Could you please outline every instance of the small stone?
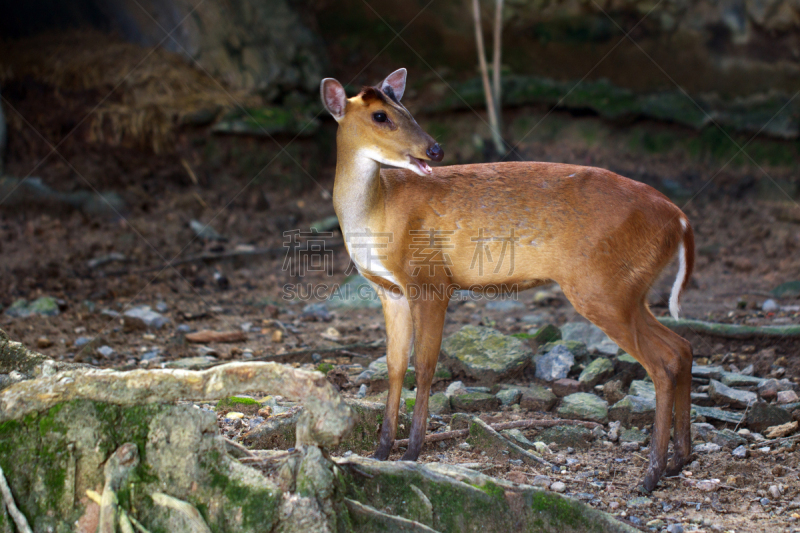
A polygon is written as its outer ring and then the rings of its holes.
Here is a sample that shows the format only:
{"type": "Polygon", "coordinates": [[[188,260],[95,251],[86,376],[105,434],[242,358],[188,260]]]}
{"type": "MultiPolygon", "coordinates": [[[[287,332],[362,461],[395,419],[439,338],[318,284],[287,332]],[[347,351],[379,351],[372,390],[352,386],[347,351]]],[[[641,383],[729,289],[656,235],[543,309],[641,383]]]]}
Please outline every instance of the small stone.
{"type": "Polygon", "coordinates": [[[473,446],[466,442],[461,442],[463,443],[458,444],[458,448],[465,451],[471,451],[473,446]]]}
{"type": "Polygon", "coordinates": [[[521,392],[521,398],[519,404],[521,408],[531,411],[545,412],[550,410],[555,404],[557,400],[556,396],[549,390],[541,386],[532,383],[531,386],[518,388],[521,392]]]}
{"type": "Polygon", "coordinates": [[[451,382],[447,387],[444,394],[449,398],[457,395],[464,394],[467,392],[463,382],[459,381],[451,382]]]}
{"type": "Polygon", "coordinates": [[[283,331],[279,329],[277,329],[272,332],[271,338],[271,342],[278,343],[282,342],[283,338],[283,331]]]}
{"type": "Polygon", "coordinates": [[[97,352],[102,356],[106,358],[110,357],[115,353],[114,349],[106,345],[97,348],[97,352]]]}
{"type": "Polygon", "coordinates": [[[551,491],[559,493],[562,493],[566,491],[566,487],[565,483],[558,481],[552,483],[549,487],[551,491]]]}
{"type": "Polygon", "coordinates": [[[667,532],[670,533],[684,533],[684,528],[679,524],[672,524],[667,527],[667,532]]]}
{"type": "Polygon", "coordinates": [[[779,388],[777,379],[766,379],[758,386],[757,391],[759,396],[766,401],[770,401],[776,398],[779,388]]]}
{"type": "Polygon", "coordinates": [[[649,521],[645,524],[648,528],[656,530],[661,528],[664,524],[664,521],[660,519],[654,519],[649,521]]]}
{"type": "Polygon", "coordinates": [[[708,392],[710,397],[718,404],[727,404],[734,408],[739,408],[744,409],[757,401],[758,397],[756,393],[738,390],[727,386],[720,382],[712,379],[709,386],[708,392]]]}
{"type": "Polygon", "coordinates": [[[583,388],[580,382],[576,380],[567,378],[563,378],[553,382],[552,387],[552,392],[558,397],[562,397],[582,391],[583,388]]]}
{"type": "Polygon", "coordinates": [[[578,380],[584,387],[589,388],[593,387],[601,381],[609,377],[613,374],[614,368],[613,364],[610,359],[604,357],[600,357],[591,362],[581,373],[578,380]]]}
{"type": "Polygon", "coordinates": [[[92,342],[95,339],[92,337],[81,336],[77,338],[76,338],[73,344],[76,348],[82,347],[92,342]]]}
{"type": "Polygon", "coordinates": [[[571,395],[564,397],[561,404],[558,409],[558,415],[563,418],[568,418],[592,421],[600,423],[605,423],[608,419],[608,405],[606,401],[592,394],[586,393],[576,393],[571,395]]]}
{"type": "Polygon", "coordinates": [[[614,421],[609,423],[609,428],[608,437],[609,441],[614,442],[618,441],[619,437],[621,422],[619,421],[614,421]]]}
{"type": "Polygon", "coordinates": [[[366,384],[361,384],[358,391],[356,395],[356,397],[362,399],[366,397],[367,391],[368,388],[366,384]]]}
{"type": "Polygon", "coordinates": [[[624,398],[626,395],[623,391],[623,383],[619,380],[612,380],[607,382],[603,386],[603,395],[607,402],[611,405],[615,404],[624,398]]]}
{"type": "Polygon", "coordinates": [[[24,318],[35,315],[46,316],[56,316],[60,312],[57,299],[50,297],[44,296],[30,302],[23,299],[16,300],[5,312],[6,315],[11,317],[24,318]]]}
{"type": "Polygon", "coordinates": [[[37,348],[41,349],[45,349],[50,347],[54,344],[53,341],[52,341],[45,337],[39,337],[36,341],[37,348]]]}
{"type": "Polygon", "coordinates": [[[618,509],[620,507],[620,503],[616,501],[612,501],[610,502],[609,503],[609,509],[613,511],[614,510],[618,509]]]}
{"type": "Polygon", "coordinates": [[[514,443],[526,449],[534,448],[534,443],[527,439],[522,432],[518,429],[502,430],[500,433],[514,443]]]}
{"type": "Polygon", "coordinates": [[[777,404],[782,405],[798,402],[800,399],[796,393],[792,390],[786,390],[777,392],[776,400],[777,404]]]}
{"type": "Polygon", "coordinates": [[[732,456],[736,458],[743,459],[747,457],[748,453],[746,446],[742,445],[737,446],[732,452],[732,456]]]}
{"type": "Polygon", "coordinates": [[[766,498],[761,498],[759,501],[760,504],[765,507],[769,505],[770,504],[770,500],[766,498]]]}
{"type": "Polygon", "coordinates": [[[649,435],[646,434],[642,431],[636,428],[631,428],[627,429],[623,429],[620,434],[619,437],[620,442],[625,443],[634,443],[638,445],[645,445],[649,439],[649,435]]]}
{"type": "Polygon", "coordinates": [[[764,379],[757,377],[744,375],[740,373],[732,372],[723,372],[720,381],[725,385],[729,387],[758,387],[764,379]]]}
{"type": "Polygon", "coordinates": [[[694,452],[699,454],[702,453],[715,453],[721,450],[721,446],[717,444],[713,443],[705,443],[693,447],[694,452]]]}
{"type": "Polygon", "coordinates": [[[781,496],[781,492],[778,486],[776,485],[771,485],[768,490],[769,493],[773,500],[778,500],[781,496]]]}
{"type": "Polygon", "coordinates": [[[588,429],[582,426],[576,425],[564,425],[562,426],[556,426],[546,429],[537,435],[536,440],[542,442],[549,443],[554,443],[560,448],[567,448],[588,449],[594,437],[588,429]]]}
{"type": "Polygon", "coordinates": [[[499,400],[501,405],[505,406],[509,406],[514,404],[519,403],[522,393],[519,389],[515,388],[511,389],[507,389],[499,391],[495,396],[499,400]]]}
{"type": "Polygon", "coordinates": [[[712,492],[716,491],[720,483],[720,479],[711,479],[707,480],[697,480],[695,487],[699,490],[706,492],[712,492]]]}
{"type": "Polygon", "coordinates": [[[761,309],[766,313],[775,312],[779,310],[779,305],[772,299],[766,299],[762,304],[761,309]]]}
{"type": "Polygon", "coordinates": [[[561,379],[566,378],[575,362],[575,356],[563,345],[559,344],[549,351],[536,359],[536,377],[544,381],[555,381],[561,379]]]}
{"type": "Polygon", "coordinates": [[[472,392],[454,396],[449,400],[453,409],[468,412],[475,412],[494,411],[499,407],[500,403],[498,399],[493,395],[481,392],[472,392]]]}
{"type": "Polygon", "coordinates": [[[705,441],[709,441],[713,438],[716,428],[712,425],[708,423],[691,423],[691,434],[692,440],[701,439],[705,441]]]}
{"type": "Polygon", "coordinates": [[[244,414],[240,412],[233,411],[229,412],[225,415],[225,418],[230,419],[240,419],[244,417],[244,414]]]}
{"type": "Polygon", "coordinates": [[[536,475],[532,481],[531,485],[545,488],[551,486],[551,479],[547,476],[540,475],[536,475]]]}
{"type": "Polygon", "coordinates": [[[706,379],[721,379],[724,369],[720,366],[692,365],[692,376],[694,377],[706,379]]]}
{"type": "Polygon", "coordinates": [[[635,497],[631,499],[626,502],[627,507],[632,508],[641,508],[650,506],[652,503],[652,499],[648,497],[642,497],[635,497]]]}
{"type": "Polygon", "coordinates": [[[719,445],[723,448],[730,449],[736,448],[738,446],[743,445],[747,442],[745,438],[728,429],[723,429],[722,431],[713,431],[712,442],[719,445]]]}
{"type": "Polygon", "coordinates": [[[633,380],[630,385],[628,394],[631,396],[637,396],[643,398],[654,400],[656,397],[654,384],[650,381],[638,380],[633,380]]]}
{"type": "Polygon", "coordinates": [[[765,434],[766,438],[770,439],[781,438],[785,437],[797,431],[798,427],[798,421],[793,421],[788,423],[776,426],[773,426],[766,429],[765,434]]]}
{"type": "Polygon", "coordinates": [[[322,322],[330,322],[333,318],[325,303],[319,303],[315,304],[310,304],[305,306],[300,316],[301,320],[317,321],[322,322]]]}

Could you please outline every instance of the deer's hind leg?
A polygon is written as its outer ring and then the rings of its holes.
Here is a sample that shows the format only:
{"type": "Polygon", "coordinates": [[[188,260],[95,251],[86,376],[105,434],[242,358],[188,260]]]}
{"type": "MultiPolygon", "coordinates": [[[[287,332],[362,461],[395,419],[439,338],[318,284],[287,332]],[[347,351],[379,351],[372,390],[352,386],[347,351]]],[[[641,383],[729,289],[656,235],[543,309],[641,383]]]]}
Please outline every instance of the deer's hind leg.
{"type": "Polygon", "coordinates": [[[624,350],[641,363],[654,383],[656,394],[656,407],[655,420],[650,451],[649,464],[643,483],[645,490],[652,491],[666,468],[674,405],[677,410],[676,419],[676,452],[672,467],[683,466],[689,455],[689,398],[691,382],[691,348],[686,341],[659,323],[649,310],[642,296],[636,299],[616,301],[636,301],[635,306],[626,308],[613,302],[598,300],[575,307],[579,312],[598,326],[624,350]]]}

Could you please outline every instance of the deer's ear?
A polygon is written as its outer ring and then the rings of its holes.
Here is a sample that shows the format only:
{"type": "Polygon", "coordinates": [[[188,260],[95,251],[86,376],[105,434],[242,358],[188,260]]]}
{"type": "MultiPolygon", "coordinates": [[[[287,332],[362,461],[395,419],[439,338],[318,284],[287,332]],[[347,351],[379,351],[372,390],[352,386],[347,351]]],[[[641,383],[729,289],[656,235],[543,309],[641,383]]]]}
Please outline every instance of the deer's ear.
{"type": "Polygon", "coordinates": [[[381,84],[381,90],[391,97],[393,94],[398,102],[402,99],[406,84],[407,71],[405,68],[401,68],[389,75],[381,84]]]}
{"type": "Polygon", "coordinates": [[[326,78],[321,81],[320,91],[323,104],[327,111],[338,121],[344,117],[347,100],[345,91],[342,85],[336,80],[332,78],[326,78]]]}

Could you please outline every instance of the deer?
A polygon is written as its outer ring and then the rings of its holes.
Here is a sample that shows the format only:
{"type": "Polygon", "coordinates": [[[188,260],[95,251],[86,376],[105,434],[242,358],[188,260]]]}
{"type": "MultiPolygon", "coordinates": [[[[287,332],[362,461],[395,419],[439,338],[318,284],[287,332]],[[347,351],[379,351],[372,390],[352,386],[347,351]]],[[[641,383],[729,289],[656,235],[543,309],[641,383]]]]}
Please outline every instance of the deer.
{"type": "Polygon", "coordinates": [[[417,387],[408,446],[401,460],[416,461],[421,452],[427,427],[429,395],[439,354],[448,304],[457,287],[489,292],[508,285],[521,290],[556,282],[578,313],[593,323],[643,366],[656,387],[656,410],[648,465],[640,487],[650,493],[663,475],[678,475],[691,455],[690,410],[692,348],[689,342],[660,323],[649,309],[646,295],[664,268],[678,255],[679,269],[669,297],[669,312],[677,319],[680,299],[689,282],[694,263],[694,234],[686,215],[664,195],[650,186],[599,168],[546,162],[507,162],[431,167],[428,162],[443,160],[444,149],[422,129],[401,102],[406,87],[407,69],[398,69],[377,85],[366,87],[349,99],[342,84],[330,77],[321,81],[322,104],[337,122],[335,179],[332,198],[350,259],[378,293],[385,319],[389,389],[375,460],[387,460],[395,442],[402,385],[413,349],[417,387]],[[479,268],[475,250],[479,244],[498,258],[509,240],[513,249],[513,268],[479,268]],[[670,432],[674,420],[673,450],[668,464],[670,432]]]}

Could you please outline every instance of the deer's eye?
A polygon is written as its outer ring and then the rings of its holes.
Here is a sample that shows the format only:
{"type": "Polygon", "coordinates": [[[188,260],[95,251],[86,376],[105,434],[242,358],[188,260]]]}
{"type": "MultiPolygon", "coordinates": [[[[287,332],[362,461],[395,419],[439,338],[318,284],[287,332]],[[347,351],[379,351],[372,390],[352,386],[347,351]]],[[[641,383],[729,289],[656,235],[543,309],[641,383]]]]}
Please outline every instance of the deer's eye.
{"type": "Polygon", "coordinates": [[[380,111],[379,112],[375,112],[372,116],[374,121],[379,123],[383,123],[388,121],[388,118],[385,112],[380,111]]]}

